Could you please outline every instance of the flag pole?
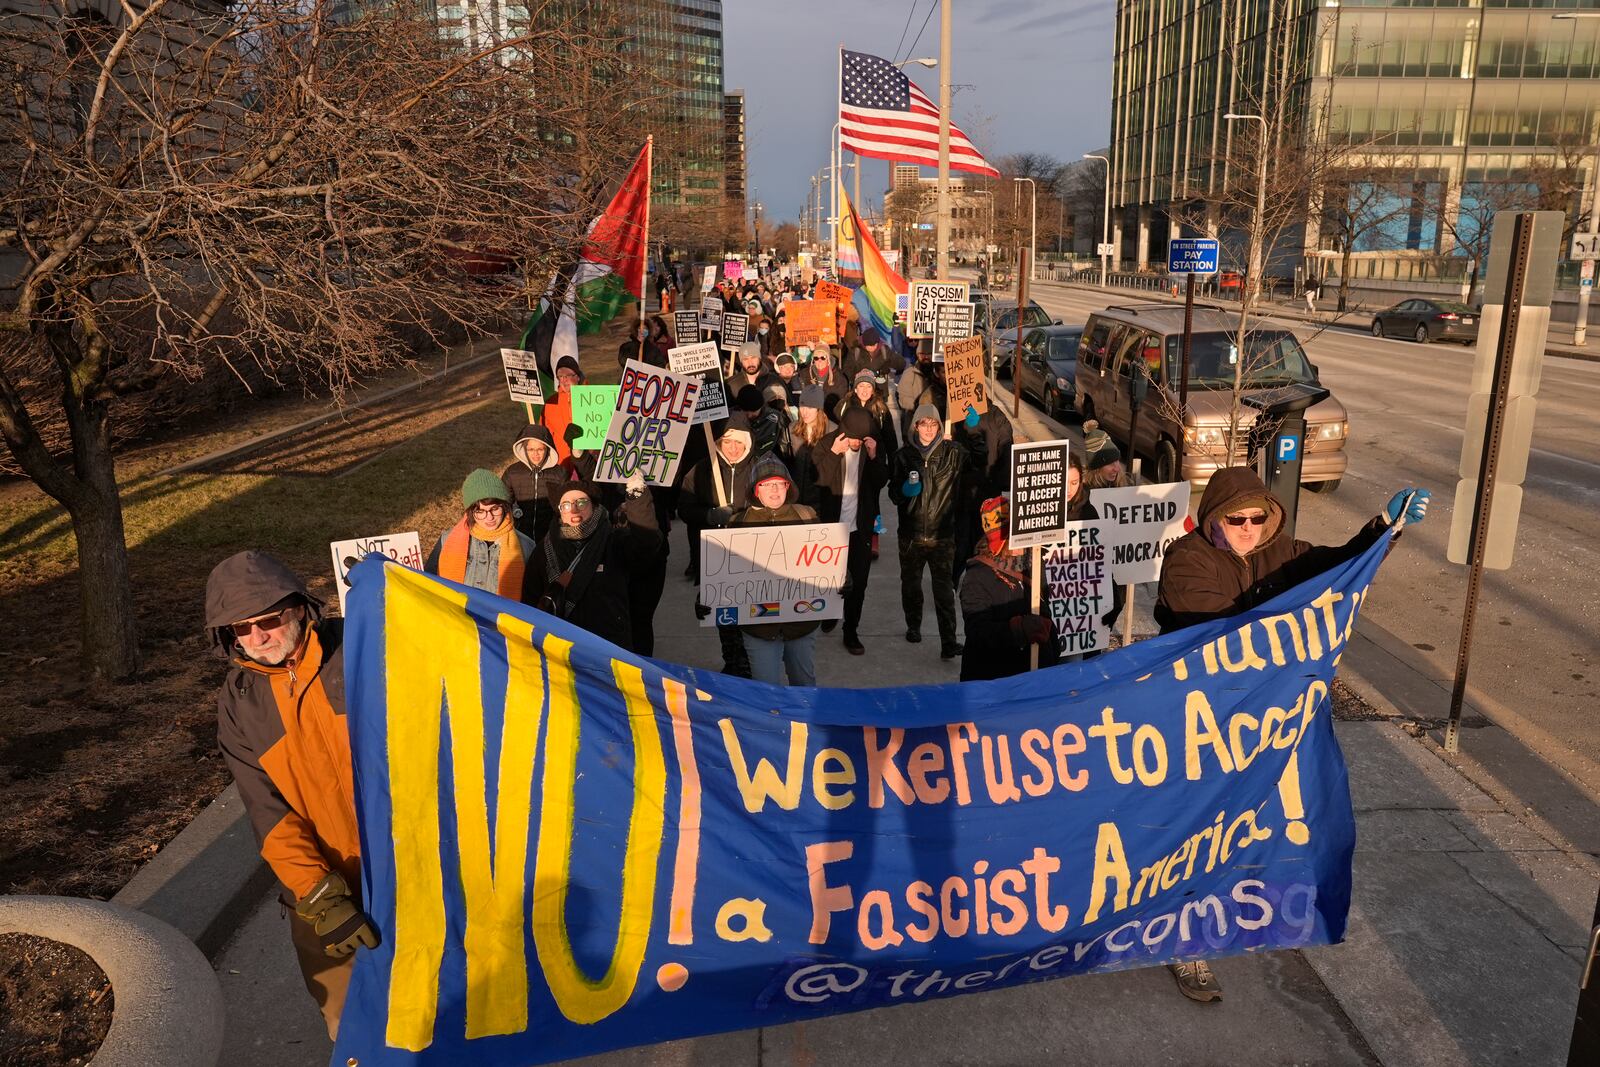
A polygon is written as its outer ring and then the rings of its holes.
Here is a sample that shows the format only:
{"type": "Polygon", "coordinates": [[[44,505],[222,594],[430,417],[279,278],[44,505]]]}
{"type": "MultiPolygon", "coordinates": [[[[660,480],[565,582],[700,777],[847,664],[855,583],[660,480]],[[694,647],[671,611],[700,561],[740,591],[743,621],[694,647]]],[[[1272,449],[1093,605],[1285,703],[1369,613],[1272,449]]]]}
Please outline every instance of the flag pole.
{"type": "MultiPolygon", "coordinates": [[[[641,257],[641,277],[639,307],[639,321],[641,326],[645,325],[648,285],[650,198],[653,184],[653,134],[647,136],[645,149],[646,175],[643,216],[644,220],[642,246],[645,254],[641,257]]],[[[644,349],[641,341],[640,360],[644,359],[644,349]]],[[[663,268],[663,264],[658,264],[658,270],[663,268]]]]}

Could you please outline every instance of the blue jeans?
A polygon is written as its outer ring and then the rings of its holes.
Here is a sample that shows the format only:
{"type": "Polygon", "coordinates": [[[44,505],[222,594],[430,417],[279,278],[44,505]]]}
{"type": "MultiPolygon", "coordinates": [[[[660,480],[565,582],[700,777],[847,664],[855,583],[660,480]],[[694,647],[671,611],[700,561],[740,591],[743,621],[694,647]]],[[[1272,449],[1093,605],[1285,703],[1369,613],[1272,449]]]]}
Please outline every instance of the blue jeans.
{"type": "Polygon", "coordinates": [[[789,686],[811,686],[816,685],[814,656],[816,631],[791,639],[765,640],[745,632],[741,635],[748,656],[753,679],[778,685],[784,684],[784,673],[786,668],[789,686]]]}

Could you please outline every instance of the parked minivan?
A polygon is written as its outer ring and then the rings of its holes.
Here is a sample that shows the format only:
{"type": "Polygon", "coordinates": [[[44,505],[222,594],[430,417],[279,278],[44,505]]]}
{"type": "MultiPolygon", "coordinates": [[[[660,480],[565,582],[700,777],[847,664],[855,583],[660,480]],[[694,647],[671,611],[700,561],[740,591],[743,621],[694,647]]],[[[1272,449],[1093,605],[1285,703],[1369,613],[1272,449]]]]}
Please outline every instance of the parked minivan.
{"type": "MultiPolygon", "coordinates": [[[[1241,405],[1238,439],[1228,442],[1237,349],[1238,314],[1212,305],[1196,305],[1193,318],[1187,416],[1181,429],[1178,421],[1184,306],[1164,304],[1115,305],[1090,314],[1080,343],[1076,379],[1078,408],[1084,418],[1094,418],[1117,440],[1126,446],[1131,420],[1130,398],[1135,378],[1147,374],[1149,380],[1130,454],[1146,457],[1147,475],[1157,481],[1189,480],[1199,486],[1221,467],[1245,465],[1249,449],[1249,431],[1258,411],[1241,405]],[[1180,433],[1185,441],[1181,471],[1177,470],[1180,433]]],[[[1269,399],[1275,388],[1318,383],[1317,372],[1292,331],[1259,321],[1246,332],[1244,394],[1269,399]]],[[[1332,395],[1306,410],[1307,427],[1300,482],[1312,490],[1328,492],[1337,488],[1346,467],[1347,412],[1332,395]]]]}

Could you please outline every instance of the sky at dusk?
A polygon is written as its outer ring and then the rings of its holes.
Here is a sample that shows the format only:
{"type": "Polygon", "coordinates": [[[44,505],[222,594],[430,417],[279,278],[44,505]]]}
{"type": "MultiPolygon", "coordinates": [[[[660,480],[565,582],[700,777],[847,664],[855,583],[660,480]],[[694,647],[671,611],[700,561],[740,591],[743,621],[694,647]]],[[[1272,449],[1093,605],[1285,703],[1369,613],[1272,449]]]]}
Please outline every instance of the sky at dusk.
{"type": "MultiPolygon", "coordinates": [[[[837,49],[840,45],[893,60],[938,55],[938,0],[724,0],[725,87],[746,91],[749,200],[762,202],[765,220],[796,220],[809,193],[811,176],[827,164],[828,143],[837,108],[837,49]]],[[[955,89],[952,118],[990,158],[1021,151],[1044,152],[1066,161],[1104,147],[1108,138],[1114,0],[946,0],[953,4],[952,68],[955,89]]],[[[863,201],[876,205],[887,186],[890,163],[866,158],[861,183],[863,201]]],[[[937,102],[938,72],[911,65],[906,71],[937,102]]]]}

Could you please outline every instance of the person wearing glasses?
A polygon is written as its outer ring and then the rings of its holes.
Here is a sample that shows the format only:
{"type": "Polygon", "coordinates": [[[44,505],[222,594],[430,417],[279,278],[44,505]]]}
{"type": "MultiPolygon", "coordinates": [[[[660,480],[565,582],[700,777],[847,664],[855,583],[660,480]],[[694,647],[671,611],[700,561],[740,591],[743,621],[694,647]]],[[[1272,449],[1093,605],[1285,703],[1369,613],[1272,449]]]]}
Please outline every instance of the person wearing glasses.
{"type": "MultiPolygon", "coordinates": [[[[816,686],[815,634],[821,624],[816,621],[793,620],[785,622],[740,626],[739,630],[754,679],[776,685],[784,684],[785,674],[791,686],[816,686]]],[[[779,457],[769,453],[755,460],[751,476],[751,504],[733,517],[731,526],[770,526],[812,524],[818,521],[815,510],[799,502],[799,491],[788,469],[779,457]]]]}
{"type": "Polygon", "coordinates": [[[206,581],[205,624],[214,648],[229,660],[230,668],[218,696],[218,743],[239,790],[262,856],[280,884],[280,899],[294,911],[289,917],[290,935],[306,987],[322,1013],[330,1038],[336,1036],[357,947],[376,948],[379,936],[359,903],[359,847],[345,706],[341,619],[323,617],[323,606],[287,566],[264,552],[245,550],[217,564],[206,581]]]}
{"type": "MultiPolygon", "coordinates": [[[[1384,513],[1367,522],[1344,546],[1320,546],[1282,535],[1284,508],[1252,468],[1231,467],[1212,475],[1197,510],[1195,527],[1172,544],[1165,554],[1154,615],[1162,634],[1250,610],[1306,580],[1367,550],[1404,512],[1408,524],[1423,522],[1431,495],[1428,490],[1402,489],[1391,498],[1384,513]]],[[[1192,1000],[1207,1002],[1221,999],[1220,985],[1204,960],[1169,965],[1181,992],[1192,1000]]]]}
{"type": "Polygon", "coordinates": [[[461,519],[436,542],[423,567],[428,573],[500,596],[526,602],[525,593],[537,587],[527,586],[528,562],[536,546],[534,541],[516,528],[512,492],[501,478],[481,467],[469,473],[462,486],[464,513],[461,519]]]}

